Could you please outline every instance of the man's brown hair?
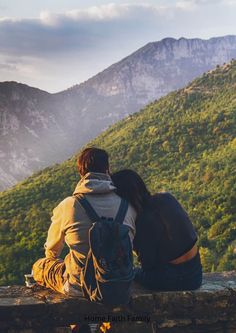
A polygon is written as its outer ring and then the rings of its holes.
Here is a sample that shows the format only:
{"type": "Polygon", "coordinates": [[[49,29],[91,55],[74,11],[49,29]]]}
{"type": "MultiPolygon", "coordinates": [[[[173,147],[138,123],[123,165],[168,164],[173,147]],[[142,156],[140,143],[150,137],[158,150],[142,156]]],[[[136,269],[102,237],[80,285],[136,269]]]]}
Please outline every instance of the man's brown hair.
{"type": "Polygon", "coordinates": [[[93,147],[91,147],[83,150],[79,156],[77,163],[79,173],[82,176],[89,172],[106,173],[109,169],[109,163],[108,154],[105,150],[93,147]]]}

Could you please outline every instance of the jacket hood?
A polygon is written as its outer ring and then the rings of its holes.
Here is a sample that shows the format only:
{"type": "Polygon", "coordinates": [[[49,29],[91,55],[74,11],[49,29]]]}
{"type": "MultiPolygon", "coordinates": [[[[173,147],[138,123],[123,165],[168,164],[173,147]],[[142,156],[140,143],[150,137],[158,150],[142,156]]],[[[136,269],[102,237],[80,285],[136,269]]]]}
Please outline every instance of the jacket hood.
{"type": "Polygon", "coordinates": [[[76,187],[74,192],[72,193],[75,195],[81,193],[81,194],[92,193],[96,194],[103,193],[108,193],[115,190],[116,188],[113,184],[111,179],[109,175],[101,173],[96,173],[90,172],[92,173],[87,173],[79,182],[76,187]]]}

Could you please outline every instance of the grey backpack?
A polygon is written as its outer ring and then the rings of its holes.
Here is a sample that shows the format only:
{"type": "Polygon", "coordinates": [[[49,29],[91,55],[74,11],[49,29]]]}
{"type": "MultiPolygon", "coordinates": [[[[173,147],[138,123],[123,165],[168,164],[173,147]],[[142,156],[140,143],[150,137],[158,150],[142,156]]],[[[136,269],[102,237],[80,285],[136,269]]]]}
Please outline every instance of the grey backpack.
{"type": "Polygon", "coordinates": [[[93,302],[100,302],[114,306],[128,303],[130,298],[131,290],[131,284],[134,277],[133,262],[132,247],[129,235],[129,227],[123,224],[124,219],[128,209],[128,202],[122,198],[117,215],[114,220],[110,218],[103,217],[99,217],[84,195],[77,195],[76,198],[85,211],[87,215],[93,223],[89,231],[89,251],[86,259],[86,263],[81,272],[81,277],[82,290],[86,298],[93,302]]]}

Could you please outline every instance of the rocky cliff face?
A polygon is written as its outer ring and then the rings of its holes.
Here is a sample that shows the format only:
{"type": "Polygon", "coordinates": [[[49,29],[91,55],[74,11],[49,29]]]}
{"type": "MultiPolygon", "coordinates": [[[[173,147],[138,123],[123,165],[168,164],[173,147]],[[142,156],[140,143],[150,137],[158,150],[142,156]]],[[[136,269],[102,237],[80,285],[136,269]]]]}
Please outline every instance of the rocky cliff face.
{"type": "MultiPolygon", "coordinates": [[[[94,89],[98,95],[111,98],[119,95],[123,97],[123,105],[127,106],[131,103],[139,107],[172,91],[181,88],[198,76],[219,64],[229,61],[236,56],[236,36],[227,36],[225,37],[213,38],[209,40],[193,39],[188,39],[182,38],[178,40],[171,38],[167,38],[159,42],[150,43],[116,64],[115,64],[83,84],[72,88],[72,92],[77,92],[89,87],[94,89]]],[[[127,111],[129,112],[128,106],[127,111]]]]}
{"type": "Polygon", "coordinates": [[[165,95],[169,92],[184,86],[194,78],[222,63],[227,62],[236,56],[236,36],[227,36],[207,40],[182,38],[178,40],[171,38],[167,38],[159,42],[150,43],[124,59],[108,68],[94,77],[83,83],[57,94],[52,94],[23,85],[12,82],[0,83],[0,191],[11,186],[34,171],[67,158],[89,140],[97,135],[110,125],[122,118],[137,111],[146,104],[165,95]]]}
{"type": "MultiPolygon", "coordinates": [[[[13,82],[0,83],[0,189],[2,190],[13,185],[18,181],[29,175],[33,172],[68,157],[67,149],[71,141],[73,141],[69,135],[71,127],[63,113],[60,109],[57,100],[53,96],[46,92],[20,84],[13,82]]],[[[73,147],[70,152],[74,151],[75,147],[73,147]]]]}

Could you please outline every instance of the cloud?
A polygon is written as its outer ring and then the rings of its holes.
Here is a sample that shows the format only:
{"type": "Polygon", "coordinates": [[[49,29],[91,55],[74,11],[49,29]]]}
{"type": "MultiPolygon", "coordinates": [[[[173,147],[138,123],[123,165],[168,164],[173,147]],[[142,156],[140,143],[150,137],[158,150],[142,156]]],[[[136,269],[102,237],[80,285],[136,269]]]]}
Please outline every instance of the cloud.
{"type": "MultiPolygon", "coordinates": [[[[147,39],[147,34],[154,35],[153,31],[161,31],[169,33],[171,25],[174,33],[178,27],[183,25],[182,20],[184,16],[188,22],[188,20],[186,12],[194,11],[202,5],[213,4],[213,0],[178,0],[175,4],[169,5],[156,5],[144,3],[140,4],[119,4],[111,3],[106,5],[94,6],[88,8],[71,10],[63,13],[54,13],[47,11],[41,12],[38,18],[26,19],[20,19],[5,17],[0,18],[0,51],[4,54],[14,54],[20,56],[27,56],[48,57],[73,52],[80,52],[89,51],[98,47],[103,47],[117,40],[137,38],[139,35],[140,41],[147,39]]],[[[226,2],[231,3],[235,0],[215,0],[214,3],[219,3],[226,2]]]]}
{"type": "Polygon", "coordinates": [[[223,4],[230,6],[235,6],[236,4],[236,0],[223,0],[223,4]]]}
{"type": "Polygon", "coordinates": [[[16,65],[8,64],[7,62],[5,63],[3,62],[2,64],[0,61],[0,71],[15,72],[17,69],[16,65]]]}
{"type": "Polygon", "coordinates": [[[7,75],[9,76],[9,80],[14,80],[14,76],[20,76],[25,78],[29,78],[33,76],[34,75],[38,75],[40,71],[36,69],[41,67],[40,66],[40,60],[34,59],[36,58],[24,57],[20,57],[10,56],[12,55],[6,56],[0,55],[0,67],[1,77],[7,75]]]}
{"type": "Polygon", "coordinates": [[[212,5],[217,5],[223,2],[224,1],[230,1],[228,0],[179,0],[178,2],[177,0],[176,7],[178,8],[188,10],[195,10],[199,7],[205,5],[205,6],[212,5]]]}
{"type": "Polygon", "coordinates": [[[199,37],[206,38],[219,35],[236,33],[235,17],[232,7],[236,2],[236,0],[192,0],[162,1],[162,6],[158,0],[151,4],[144,1],[137,3],[116,3],[66,11],[59,13],[44,11],[36,18],[27,18],[20,19],[8,17],[0,17],[0,70],[1,78],[8,78],[22,80],[27,83],[42,86],[46,84],[49,89],[59,89],[68,85],[80,82],[129,54],[149,42],[159,40],[165,37],[199,37]],[[62,72],[69,80],[61,81],[62,72]]]}
{"type": "Polygon", "coordinates": [[[200,7],[203,6],[219,6],[217,5],[228,6],[234,5],[236,4],[236,0],[178,0],[175,7],[187,10],[195,10],[200,7]]]}
{"type": "Polygon", "coordinates": [[[167,19],[171,17],[171,13],[167,7],[148,5],[109,4],[107,5],[90,7],[86,9],[73,10],[57,14],[46,11],[42,12],[39,17],[34,19],[18,19],[6,17],[0,18],[0,51],[5,54],[32,55],[40,56],[60,53],[74,51],[89,49],[99,44],[101,45],[117,36],[121,37],[136,31],[142,33],[142,28],[145,34],[145,25],[150,27],[150,23],[154,25],[157,19],[161,24],[164,16],[167,19]]]}
{"type": "Polygon", "coordinates": [[[196,7],[195,1],[194,1],[181,0],[176,3],[176,8],[178,8],[184,10],[194,10],[196,7]]]}
{"type": "Polygon", "coordinates": [[[41,12],[40,17],[41,22],[47,25],[59,25],[64,22],[72,20],[73,21],[107,21],[119,18],[125,15],[129,12],[130,6],[123,4],[119,5],[111,3],[112,4],[97,6],[93,6],[86,9],[77,9],[68,11],[63,14],[57,14],[46,11],[41,12]]]}

